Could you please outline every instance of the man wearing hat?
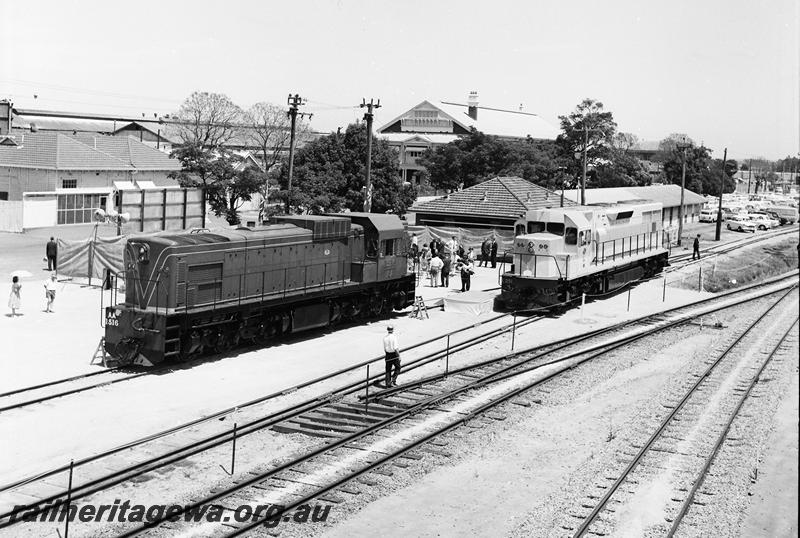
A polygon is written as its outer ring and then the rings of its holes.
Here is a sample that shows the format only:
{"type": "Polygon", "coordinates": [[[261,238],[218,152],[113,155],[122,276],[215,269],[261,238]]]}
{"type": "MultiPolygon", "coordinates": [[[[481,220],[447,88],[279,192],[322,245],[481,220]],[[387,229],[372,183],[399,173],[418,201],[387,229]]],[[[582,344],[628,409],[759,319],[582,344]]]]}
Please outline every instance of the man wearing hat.
{"type": "Polygon", "coordinates": [[[390,324],[387,328],[387,335],[383,338],[383,343],[385,354],[385,386],[388,388],[396,385],[396,379],[400,372],[401,363],[400,360],[398,340],[394,332],[394,327],[390,324]]]}

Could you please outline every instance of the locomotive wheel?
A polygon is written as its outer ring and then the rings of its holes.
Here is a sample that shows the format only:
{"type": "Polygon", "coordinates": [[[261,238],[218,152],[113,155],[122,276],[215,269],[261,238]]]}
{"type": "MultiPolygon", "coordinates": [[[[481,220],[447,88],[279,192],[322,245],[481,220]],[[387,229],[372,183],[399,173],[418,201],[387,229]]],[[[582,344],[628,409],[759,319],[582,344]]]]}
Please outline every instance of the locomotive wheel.
{"type": "Polygon", "coordinates": [[[227,352],[235,348],[238,343],[239,338],[237,333],[228,331],[220,331],[217,338],[215,348],[216,353],[222,353],[227,352]]]}
{"type": "Polygon", "coordinates": [[[343,311],[342,307],[338,301],[332,301],[330,304],[330,323],[332,324],[337,323],[341,320],[343,311]]]}
{"type": "Polygon", "coordinates": [[[385,296],[377,294],[371,296],[369,306],[369,312],[372,317],[376,317],[382,314],[386,310],[387,302],[385,296]]]}
{"type": "Polygon", "coordinates": [[[395,292],[392,296],[392,305],[393,309],[398,310],[402,310],[405,300],[405,295],[401,292],[395,292]]]}

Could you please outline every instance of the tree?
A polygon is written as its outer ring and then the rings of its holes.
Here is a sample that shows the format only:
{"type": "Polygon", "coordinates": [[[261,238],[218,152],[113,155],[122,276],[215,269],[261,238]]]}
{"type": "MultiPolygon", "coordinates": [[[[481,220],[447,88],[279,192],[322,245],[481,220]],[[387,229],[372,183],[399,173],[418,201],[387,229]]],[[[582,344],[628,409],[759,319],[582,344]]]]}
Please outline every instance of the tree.
{"type": "Polygon", "coordinates": [[[197,144],[187,144],[176,147],[171,153],[171,157],[178,159],[181,163],[182,167],[181,171],[169,172],[168,177],[178,180],[180,185],[185,187],[190,186],[194,187],[201,186],[207,191],[209,181],[212,181],[212,166],[214,158],[213,154],[209,151],[203,149],[201,145],[197,144]]]}
{"type": "Polygon", "coordinates": [[[617,125],[611,112],[604,111],[602,102],[587,98],[582,101],[573,112],[565,116],[559,116],[562,132],[556,139],[562,154],[569,164],[569,171],[578,178],[582,175],[583,161],[585,155],[587,168],[595,166],[605,159],[609,159],[609,149],[615,134],[617,125]]]}
{"type": "MultiPolygon", "coordinates": [[[[280,161],[284,155],[284,150],[289,145],[291,133],[291,122],[285,109],[267,102],[259,102],[250,107],[244,114],[243,119],[245,125],[244,136],[248,143],[258,148],[258,155],[265,173],[264,180],[258,190],[262,201],[268,201],[273,184],[269,179],[269,173],[280,161]]],[[[309,131],[307,125],[301,118],[296,124],[296,142],[302,143],[307,136],[309,131]]],[[[262,203],[259,212],[259,221],[263,220],[265,216],[266,205],[262,203]]]]}
{"type": "Polygon", "coordinates": [[[599,188],[634,186],[642,186],[651,184],[651,177],[641,160],[629,152],[613,148],[610,152],[609,159],[602,161],[596,165],[592,179],[593,186],[599,188]]]}
{"type": "MultiPolygon", "coordinates": [[[[268,171],[281,160],[284,148],[288,147],[290,136],[290,121],[286,110],[278,106],[265,102],[259,102],[250,107],[244,114],[243,119],[246,126],[245,138],[253,146],[258,147],[259,158],[263,164],[263,170],[268,171]]],[[[296,130],[301,137],[307,132],[306,124],[299,120],[296,130]]]]}
{"type": "Polygon", "coordinates": [[[639,141],[638,137],[632,133],[618,132],[611,138],[610,143],[612,149],[623,153],[627,153],[638,145],[639,141]]]}
{"type": "MultiPolygon", "coordinates": [[[[722,159],[710,159],[708,169],[704,171],[702,180],[703,188],[702,193],[713,196],[719,196],[720,182],[723,171],[723,163],[722,159]]],[[[736,181],[734,177],[738,169],[737,161],[730,159],[725,160],[723,193],[729,193],[734,192],[736,187],[736,181]]]]}
{"type": "Polygon", "coordinates": [[[203,187],[207,202],[216,215],[223,215],[230,224],[239,224],[238,210],[245,201],[250,201],[252,196],[266,180],[265,174],[256,166],[247,164],[241,157],[228,151],[220,149],[213,153],[203,149],[198,145],[186,145],[173,150],[173,156],[181,160],[182,168],[179,172],[171,172],[168,176],[178,180],[182,187],[203,187]]]}
{"type": "MultiPolygon", "coordinates": [[[[665,174],[667,182],[680,185],[684,154],[680,144],[684,143],[691,144],[686,150],[685,154],[686,162],[686,171],[685,188],[694,192],[705,195],[719,196],[720,182],[723,171],[723,163],[721,159],[712,159],[710,150],[704,146],[698,146],[694,145],[691,138],[684,134],[674,133],[660,142],[659,146],[665,174]]],[[[723,192],[733,192],[736,186],[733,177],[739,167],[735,160],[727,159],[724,170],[725,175],[723,192]]]]}
{"type": "Polygon", "coordinates": [[[242,118],[242,110],[224,94],[203,92],[194,92],[184,101],[176,113],[178,135],[183,145],[199,146],[202,150],[214,150],[221,147],[236,135],[242,118]]]}
{"type": "Polygon", "coordinates": [[[664,175],[669,183],[680,185],[681,181],[684,153],[680,145],[681,143],[692,144],[685,150],[686,167],[685,188],[697,193],[706,194],[704,183],[707,179],[711,157],[708,148],[694,145],[690,137],[683,134],[673,133],[659,143],[660,157],[663,162],[664,175]]]}
{"type": "Polygon", "coordinates": [[[551,142],[534,140],[504,140],[492,135],[487,135],[473,128],[469,134],[445,145],[428,149],[417,162],[425,168],[425,177],[435,189],[454,190],[469,187],[496,176],[514,175],[542,185],[549,184],[562,164],[558,162],[556,146],[551,142]]]}
{"type": "MultiPolygon", "coordinates": [[[[279,182],[283,189],[277,196],[283,201],[288,197],[290,207],[301,212],[316,213],[346,210],[359,211],[363,209],[367,133],[365,124],[350,124],[344,133],[333,133],[310,142],[296,152],[295,158],[292,191],[287,193],[288,164],[284,161],[279,174],[279,182]]],[[[400,179],[398,157],[396,152],[387,142],[373,137],[372,146],[371,177],[373,191],[372,211],[376,213],[389,212],[399,214],[404,212],[414,201],[416,197],[413,187],[400,179]]]]}

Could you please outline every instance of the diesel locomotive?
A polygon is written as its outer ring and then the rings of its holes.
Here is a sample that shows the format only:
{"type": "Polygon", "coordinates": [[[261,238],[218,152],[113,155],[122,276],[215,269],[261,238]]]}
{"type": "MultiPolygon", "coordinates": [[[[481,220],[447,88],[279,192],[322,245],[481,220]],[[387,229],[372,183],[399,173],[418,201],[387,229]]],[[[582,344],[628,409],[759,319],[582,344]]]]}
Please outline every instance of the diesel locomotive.
{"type": "Polygon", "coordinates": [[[267,342],[281,335],[327,326],[342,321],[378,317],[411,305],[415,297],[415,275],[407,271],[408,241],[404,223],[395,215],[360,213],[276,217],[266,227],[218,232],[192,232],[130,237],[124,251],[125,300],[105,308],[105,350],[120,364],[153,365],[170,360],[183,360],[204,352],[225,352],[244,342],[267,342]]]}
{"type": "Polygon", "coordinates": [[[592,295],[608,293],[633,280],[659,273],[668,263],[668,250],[665,246],[661,203],[637,200],[618,203],[531,210],[515,223],[515,240],[511,270],[502,275],[500,295],[495,299],[495,310],[521,310],[551,306],[567,302],[583,294],[592,295]]]}

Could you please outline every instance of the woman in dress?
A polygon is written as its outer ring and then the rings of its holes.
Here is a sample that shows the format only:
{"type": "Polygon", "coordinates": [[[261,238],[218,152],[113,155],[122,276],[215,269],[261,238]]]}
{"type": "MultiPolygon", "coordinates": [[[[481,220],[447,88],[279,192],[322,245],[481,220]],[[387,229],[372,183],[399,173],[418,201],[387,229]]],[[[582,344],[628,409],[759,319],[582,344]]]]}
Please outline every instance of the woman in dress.
{"type": "Polygon", "coordinates": [[[13,276],[12,281],[11,292],[9,298],[8,305],[12,312],[11,316],[13,317],[17,315],[16,310],[21,309],[21,297],[20,295],[21,285],[17,276],[13,276]]]}

